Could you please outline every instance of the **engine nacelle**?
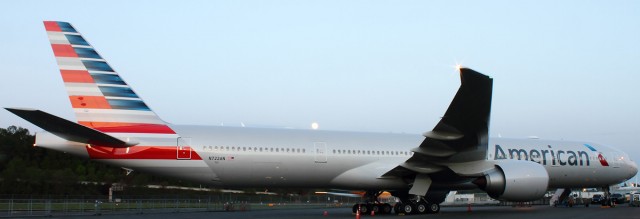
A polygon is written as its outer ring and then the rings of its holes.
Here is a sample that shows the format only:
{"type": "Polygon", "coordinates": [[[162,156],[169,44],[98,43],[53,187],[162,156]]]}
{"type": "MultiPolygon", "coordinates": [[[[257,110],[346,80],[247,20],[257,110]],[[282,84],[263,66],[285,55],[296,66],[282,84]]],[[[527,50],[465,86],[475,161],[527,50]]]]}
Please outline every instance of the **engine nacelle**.
{"type": "Polygon", "coordinates": [[[505,160],[496,164],[496,168],[491,171],[483,177],[474,180],[473,183],[477,185],[493,198],[496,199],[511,201],[532,201],[542,198],[548,189],[549,177],[545,167],[535,162],[520,160],[505,160]]]}

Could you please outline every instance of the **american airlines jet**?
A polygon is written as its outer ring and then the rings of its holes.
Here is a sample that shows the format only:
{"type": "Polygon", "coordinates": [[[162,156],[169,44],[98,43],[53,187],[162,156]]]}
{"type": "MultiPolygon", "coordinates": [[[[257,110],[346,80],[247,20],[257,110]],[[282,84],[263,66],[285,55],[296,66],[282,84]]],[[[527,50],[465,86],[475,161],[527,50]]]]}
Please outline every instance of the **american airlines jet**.
{"type": "Polygon", "coordinates": [[[467,68],[460,68],[461,85],[445,114],[432,130],[420,135],[233,127],[173,125],[160,119],[120,76],[69,23],[45,20],[44,24],[77,121],[73,122],[36,109],[8,108],[6,109],[47,131],[37,133],[35,145],[69,153],[132,170],[172,176],[221,187],[300,187],[357,190],[365,191],[366,201],[353,207],[363,212],[390,213],[394,208],[397,213],[417,214],[438,212],[448,191],[478,189],[486,191],[493,198],[511,201],[529,201],[542,198],[549,189],[600,187],[608,191],[609,186],[629,179],[637,173],[637,166],[626,153],[608,146],[588,142],[554,141],[531,139],[489,139],[488,134],[493,82],[491,78],[467,68]],[[383,191],[387,191],[402,201],[394,206],[378,202],[377,198],[383,191]]]}

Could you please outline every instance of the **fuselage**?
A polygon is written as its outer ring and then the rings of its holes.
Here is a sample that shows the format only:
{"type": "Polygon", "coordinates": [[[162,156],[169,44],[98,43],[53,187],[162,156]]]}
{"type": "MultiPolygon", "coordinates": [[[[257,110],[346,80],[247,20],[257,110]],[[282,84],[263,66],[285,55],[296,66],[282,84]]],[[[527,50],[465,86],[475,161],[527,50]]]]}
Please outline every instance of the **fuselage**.
{"type": "MultiPolygon", "coordinates": [[[[409,185],[400,178],[381,178],[383,174],[413,156],[412,149],[418,147],[424,139],[422,135],[383,133],[340,132],[335,131],[209,126],[190,126],[170,125],[180,137],[170,136],[162,138],[128,134],[127,138],[140,143],[130,148],[114,148],[102,149],[98,146],[90,146],[70,142],[52,135],[39,134],[37,145],[73,153],[130,169],[184,178],[221,187],[297,187],[363,189],[407,189],[409,185]]],[[[486,160],[496,162],[506,159],[528,160],[544,166],[549,175],[549,188],[599,187],[622,182],[634,176],[637,171],[636,165],[626,153],[611,147],[585,142],[492,138],[489,142],[486,160]]]]}

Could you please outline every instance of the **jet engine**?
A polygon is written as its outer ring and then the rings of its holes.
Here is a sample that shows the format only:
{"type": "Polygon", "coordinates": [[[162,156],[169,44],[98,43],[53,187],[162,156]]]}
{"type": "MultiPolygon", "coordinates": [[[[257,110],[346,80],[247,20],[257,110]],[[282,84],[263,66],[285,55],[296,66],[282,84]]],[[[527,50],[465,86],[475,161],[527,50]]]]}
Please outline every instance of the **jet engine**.
{"type": "Polygon", "coordinates": [[[521,160],[505,160],[496,164],[496,167],[484,176],[472,181],[493,198],[496,199],[511,201],[532,201],[543,197],[547,189],[549,178],[548,174],[544,166],[534,162],[521,160]]]}

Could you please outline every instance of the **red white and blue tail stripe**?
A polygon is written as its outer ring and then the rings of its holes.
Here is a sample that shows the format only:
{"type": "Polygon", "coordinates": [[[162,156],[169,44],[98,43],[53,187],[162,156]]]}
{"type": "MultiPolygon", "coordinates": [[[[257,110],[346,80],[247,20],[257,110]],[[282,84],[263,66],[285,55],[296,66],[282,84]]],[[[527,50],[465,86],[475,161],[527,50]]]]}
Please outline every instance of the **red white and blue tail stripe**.
{"type": "Polygon", "coordinates": [[[45,21],[44,24],[72,106],[78,123],[88,127],[121,139],[130,139],[140,144],[129,148],[116,148],[98,145],[87,145],[87,152],[92,159],[186,159],[202,160],[196,152],[192,151],[188,143],[182,142],[180,136],[153,112],[145,103],[94,48],[82,37],[70,23],[57,21],[45,21]]]}
{"type": "Polygon", "coordinates": [[[52,21],[44,21],[45,27],[64,82],[73,108],[77,117],[78,123],[106,133],[135,133],[158,134],[175,134],[175,132],[160,119],[98,53],[76,30],[72,25],[66,22],[52,21]]]}

